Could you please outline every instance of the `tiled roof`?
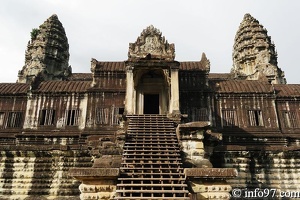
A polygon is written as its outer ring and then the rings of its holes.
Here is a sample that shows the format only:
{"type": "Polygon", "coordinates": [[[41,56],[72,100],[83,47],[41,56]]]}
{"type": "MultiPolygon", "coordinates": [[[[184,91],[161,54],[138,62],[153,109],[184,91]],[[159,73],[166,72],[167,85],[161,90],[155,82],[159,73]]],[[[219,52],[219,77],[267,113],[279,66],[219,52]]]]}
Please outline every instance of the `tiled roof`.
{"type": "Polygon", "coordinates": [[[26,94],[30,87],[30,85],[29,84],[21,83],[0,83],[0,94],[26,94]]]}
{"type": "Polygon", "coordinates": [[[192,62],[180,62],[180,68],[178,69],[183,70],[195,70],[206,71],[206,69],[202,62],[198,61],[193,61],[195,62],[190,61],[192,62]]]}
{"type": "Polygon", "coordinates": [[[92,81],[92,73],[72,73],[72,74],[69,78],[69,80],[74,81],[92,81]]]}
{"type": "MultiPolygon", "coordinates": [[[[107,62],[99,61],[98,60],[97,65],[101,71],[124,71],[124,73],[126,69],[125,66],[125,62],[107,62]]],[[[189,62],[180,62],[180,70],[195,70],[206,71],[206,69],[203,63],[204,62],[198,61],[191,61],[189,62]]]]}
{"type": "Polygon", "coordinates": [[[45,81],[41,83],[36,91],[39,92],[47,93],[58,92],[84,92],[89,88],[91,87],[91,82],[89,81],[45,81]]]}
{"type": "Polygon", "coordinates": [[[232,76],[234,76],[230,73],[209,73],[208,78],[208,79],[213,80],[229,80],[233,78],[232,76]]]}
{"type": "Polygon", "coordinates": [[[300,84],[275,84],[274,87],[276,91],[277,95],[277,96],[282,97],[300,97],[300,84]]]}
{"type": "Polygon", "coordinates": [[[102,71],[125,71],[125,62],[108,62],[98,61],[96,65],[101,67],[99,69],[102,71]]]}
{"type": "MultiPolygon", "coordinates": [[[[69,80],[76,81],[92,81],[92,73],[72,73],[72,74],[69,78],[69,80]]],[[[208,77],[210,81],[211,80],[229,80],[233,78],[231,73],[209,73],[208,77]]],[[[190,65],[195,65],[193,64],[183,64],[184,67],[188,67],[190,65]]],[[[183,63],[187,63],[189,62],[185,62],[183,63]]],[[[190,70],[192,69],[191,67],[190,70]]]]}
{"type": "Polygon", "coordinates": [[[273,88],[271,84],[267,82],[258,81],[246,80],[228,80],[224,81],[210,81],[210,84],[214,91],[221,93],[271,93],[273,92],[273,88]]]}
{"type": "MultiPolygon", "coordinates": [[[[69,80],[74,81],[92,81],[93,77],[92,78],[92,73],[72,73],[72,74],[69,78],[69,80]]],[[[232,79],[232,74],[230,73],[209,73],[208,77],[210,81],[211,80],[228,80],[232,79]]],[[[190,65],[190,66],[195,64],[187,64],[189,62],[183,62],[186,63],[181,66],[182,67],[188,67],[190,65]]],[[[192,68],[191,66],[190,71],[192,68]]]]}

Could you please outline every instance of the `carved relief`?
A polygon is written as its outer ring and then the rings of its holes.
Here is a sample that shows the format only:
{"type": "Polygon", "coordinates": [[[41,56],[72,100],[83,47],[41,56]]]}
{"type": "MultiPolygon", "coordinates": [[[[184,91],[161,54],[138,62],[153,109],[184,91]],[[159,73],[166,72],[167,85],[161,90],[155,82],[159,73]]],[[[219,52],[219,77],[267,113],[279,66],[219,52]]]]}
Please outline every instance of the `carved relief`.
{"type": "Polygon", "coordinates": [[[91,118],[87,118],[86,122],[86,126],[90,128],[91,127],[93,126],[93,119],[91,118]]]}
{"type": "Polygon", "coordinates": [[[263,73],[267,76],[275,76],[276,74],[275,75],[276,72],[273,66],[267,66],[263,69],[263,73]]]}
{"type": "Polygon", "coordinates": [[[27,117],[25,120],[25,126],[28,127],[32,127],[34,125],[34,121],[33,121],[32,117],[27,117]]]}
{"type": "Polygon", "coordinates": [[[130,43],[129,46],[128,58],[131,59],[136,59],[134,58],[143,59],[157,59],[170,60],[174,60],[175,56],[175,48],[174,44],[169,44],[167,40],[165,40],[165,37],[162,37],[162,34],[159,29],[158,29],[151,25],[145,29],[143,31],[135,43],[130,43]]]}
{"type": "Polygon", "coordinates": [[[64,126],[64,118],[59,118],[57,121],[57,126],[55,127],[59,128],[63,128],[64,126]]]}

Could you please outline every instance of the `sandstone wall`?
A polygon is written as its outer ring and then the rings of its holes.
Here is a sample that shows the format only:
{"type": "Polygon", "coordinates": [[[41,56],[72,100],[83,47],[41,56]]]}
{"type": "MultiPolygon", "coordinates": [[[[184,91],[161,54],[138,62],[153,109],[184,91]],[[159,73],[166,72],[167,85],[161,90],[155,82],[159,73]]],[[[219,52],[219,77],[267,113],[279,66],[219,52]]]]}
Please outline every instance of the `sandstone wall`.
{"type": "Polygon", "coordinates": [[[0,149],[1,154],[0,155],[0,199],[48,199],[79,199],[80,192],[79,187],[80,183],[68,175],[69,169],[73,167],[88,167],[92,165],[91,158],[87,150],[63,145],[50,145],[46,146],[36,145],[20,146],[2,145],[0,149]]]}
{"type": "Polygon", "coordinates": [[[277,192],[282,191],[286,192],[289,191],[299,191],[300,187],[300,179],[299,172],[300,160],[299,158],[300,154],[299,150],[281,151],[266,151],[247,150],[243,151],[231,151],[219,153],[214,156],[218,158],[216,161],[215,159],[213,164],[228,168],[233,168],[237,169],[239,175],[234,179],[228,180],[228,183],[234,188],[246,189],[250,190],[256,188],[264,188],[277,189],[277,192]]]}

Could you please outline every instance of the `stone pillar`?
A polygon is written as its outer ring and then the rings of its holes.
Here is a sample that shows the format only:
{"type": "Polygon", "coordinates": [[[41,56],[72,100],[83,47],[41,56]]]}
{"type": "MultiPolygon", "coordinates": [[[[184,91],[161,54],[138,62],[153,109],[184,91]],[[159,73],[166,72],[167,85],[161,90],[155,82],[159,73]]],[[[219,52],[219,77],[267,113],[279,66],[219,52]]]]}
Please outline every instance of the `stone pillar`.
{"type": "Polygon", "coordinates": [[[179,103],[179,89],[178,72],[179,67],[171,67],[171,93],[170,102],[169,113],[172,114],[180,114],[179,103]]]}
{"type": "Polygon", "coordinates": [[[128,114],[135,114],[135,106],[134,89],[134,82],[133,71],[133,67],[131,66],[127,66],[126,69],[126,89],[125,106],[125,113],[128,114]]]}

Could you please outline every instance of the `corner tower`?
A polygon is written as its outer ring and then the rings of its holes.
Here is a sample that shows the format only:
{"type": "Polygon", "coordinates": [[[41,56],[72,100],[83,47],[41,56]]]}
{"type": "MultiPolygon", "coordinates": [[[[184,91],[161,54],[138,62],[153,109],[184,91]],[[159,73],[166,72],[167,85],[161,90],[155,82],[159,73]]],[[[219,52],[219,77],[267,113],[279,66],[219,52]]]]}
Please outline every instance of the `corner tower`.
{"type": "Polygon", "coordinates": [[[28,42],[27,49],[25,53],[25,64],[18,74],[18,83],[30,83],[34,81],[37,77],[43,80],[63,80],[71,74],[71,68],[68,63],[69,61],[69,47],[68,40],[64,28],[56,15],[55,14],[50,17],[37,29],[33,29],[31,33],[31,40],[28,42]]]}
{"type": "Polygon", "coordinates": [[[233,52],[232,56],[233,60],[233,65],[232,72],[237,79],[245,79],[250,80],[267,79],[270,83],[277,84],[285,84],[284,72],[277,66],[277,53],[275,50],[275,45],[271,41],[271,37],[267,35],[267,30],[253,17],[249,14],[245,14],[236,34],[233,48],[233,52]]]}

